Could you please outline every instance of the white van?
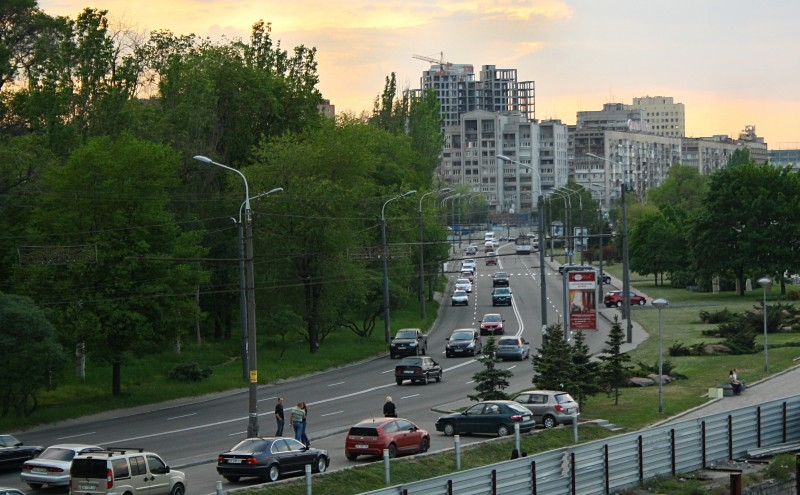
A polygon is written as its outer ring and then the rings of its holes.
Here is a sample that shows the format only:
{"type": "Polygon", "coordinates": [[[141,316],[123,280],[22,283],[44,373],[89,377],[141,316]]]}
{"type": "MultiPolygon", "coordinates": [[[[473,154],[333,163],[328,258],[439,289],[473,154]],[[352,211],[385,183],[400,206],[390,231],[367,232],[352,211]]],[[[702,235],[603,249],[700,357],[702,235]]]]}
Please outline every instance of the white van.
{"type": "Polygon", "coordinates": [[[494,241],[495,238],[494,233],[495,232],[486,232],[485,235],[485,241],[494,241]]]}

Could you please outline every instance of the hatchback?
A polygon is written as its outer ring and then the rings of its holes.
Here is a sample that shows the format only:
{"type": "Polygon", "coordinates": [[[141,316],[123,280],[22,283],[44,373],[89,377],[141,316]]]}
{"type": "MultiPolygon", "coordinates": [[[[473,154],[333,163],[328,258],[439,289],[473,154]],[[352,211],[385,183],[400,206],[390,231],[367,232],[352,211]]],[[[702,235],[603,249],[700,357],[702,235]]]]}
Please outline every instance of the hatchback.
{"type": "Polygon", "coordinates": [[[80,444],[59,444],[47,447],[40,455],[33,459],[25,462],[22,466],[20,477],[22,481],[27,483],[34,491],[45,485],[50,486],[68,486],[70,478],[70,468],[74,457],[79,454],[102,451],[101,447],[97,446],[80,444]]]}
{"type": "Polygon", "coordinates": [[[382,456],[386,449],[390,458],[402,455],[428,452],[430,445],[430,433],[405,418],[388,418],[380,417],[365,419],[350,428],[345,441],[345,453],[347,460],[355,461],[359,455],[382,456]]]}
{"type": "Polygon", "coordinates": [[[526,432],[531,430],[536,426],[531,412],[517,402],[504,400],[481,401],[460,413],[454,413],[438,418],[435,424],[437,430],[448,436],[457,434],[478,433],[495,434],[499,436],[505,436],[514,432],[514,424],[520,424],[520,432],[526,432]]]}
{"type": "Polygon", "coordinates": [[[395,377],[397,385],[401,385],[404,380],[410,380],[412,383],[419,382],[427,385],[431,380],[442,381],[443,371],[440,365],[432,358],[428,356],[420,356],[418,357],[407,357],[402,359],[395,367],[395,377]]]}
{"type": "Polygon", "coordinates": [[[496,358],[503,360],[510,359],[519,360],[528,359],[530,351],[529,343],[520,337],[512,336],[514,337],[503,337],[498,340],[496,344],[496,350],[495,354],[496,358]]]}
{"type": "Polygon", "coordinates": [[[500,314],[492,313],[484,315],[480,322],[480,331],[481,335],[495,335],[504,333],[504,323],[505,321],[500,314]]]}
{"type": "MultiPolygon", "coordinates": [[[[604,299],[604,302],[607,307],[622,307],[624,304],[624,291],[612,291],[607,293],[604,299]]],[[[630,305],[646,305],[646,298],[631,291],[629,294],[630,305]]]]}
{"type": "Polygon", "coordinates": [[[446,357],[461,356],[474,356],[482,351],[482,342],[478,331],[471,328],[463,328],[454,330],[450,337],[448,337],[445,351],[446,357]]]}
{"type": "Polygon", "coordinates": [[[533,414],[536,421],[540,423],[546,428],[551,428],[561,424],[572,424],[575,414],[579,413],[579,406],[567,392],[560,391],[538,390],[532,390],[519,393],[512,399],[528,408],[533,414]]]}

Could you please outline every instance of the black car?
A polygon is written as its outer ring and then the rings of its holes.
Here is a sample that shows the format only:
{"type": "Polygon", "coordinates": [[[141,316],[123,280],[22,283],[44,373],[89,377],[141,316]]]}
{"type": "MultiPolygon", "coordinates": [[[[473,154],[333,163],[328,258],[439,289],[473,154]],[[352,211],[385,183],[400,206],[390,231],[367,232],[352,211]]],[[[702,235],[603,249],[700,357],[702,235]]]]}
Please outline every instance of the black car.
{"type": "Polygon", "coordinates": [[[510,285],[509,281],[509,277],[507,273],[503,272],[496,272],[493,276],[493,287],[498,287],[500,286],[507,287],[510,285]]]}
{"type": "Polygon", "coordinates": [[[411,355],[422,355],[426,354],[427,346],[427,337],[419,328],[405,328],[398,331],[391,341],[390,346],[390,358],[393,359],[400,357],[411,355]]]}
{"type": "Polygon", "coordinates": [[[602,284],[606,285],[610,285],[611,283],[611,278],[608,274],[604,273],[599,274],[599,278],[602,284]]]}
{"type": "Polygon", "coordinates": [[[271,481],[276,481],[285,474],[305,472],[305,465],[310,464],[313,472],[318,473],[326,471],[329,465],[330,459],[327,451],[308,447],[293,438],[279,437],[254,437],[243,440],[227,451],[220,454],[217,461],[217,472],[230,482],[236,482],[243,477],[254,477],[265,478],[271,481]]]}
{"type": "Polygon", "coordinates": [[[514,423],[519,423],[521,433],[529,431],[536,427],[532,412],[517,402],[506,400],[492,400],[480,402],[459,413],[454,413],[438,418],[435,424],[436,429],[448,436],[457,434],[480,433],[495,434],[499,436],[504,436],[514,433],[514,423]]]}
{"type": "Polygon", "coordinates": [[[512,293],[509,287],[499,287],[492,290],[492,306],[503,305],[512,305],[512,293]]]}
{"type": "Polygon", "coordinates": [[[395,377],[397,385],[402,385],[403,380],[410,380],[412,383],[419,382],[427,385],[430,380],[435,380],[439,383],[442,379],[443,371],[440,365],[432,358],[428,356],[421,356],[417,357],[407,357],[402,359],[395,368],[395,377]]]}
{"type": "Polygon", "coordinates": [[[453,331],[450,337],[447,338],[446,351],[446,357],[461,356],[474,356],[482,351],[482,342],[479,333],[475,329],[469,328],[461,328],[453,331]]]}
{"type": "Polygon", "coordinates": [[[2,434],[0,437],[0,467],[4,468],[15,467],[21,467],[24,462],[37,456],[45,449],[41,446],[32,446],[26,445],[13,436],[8,434],[2,434]]]}

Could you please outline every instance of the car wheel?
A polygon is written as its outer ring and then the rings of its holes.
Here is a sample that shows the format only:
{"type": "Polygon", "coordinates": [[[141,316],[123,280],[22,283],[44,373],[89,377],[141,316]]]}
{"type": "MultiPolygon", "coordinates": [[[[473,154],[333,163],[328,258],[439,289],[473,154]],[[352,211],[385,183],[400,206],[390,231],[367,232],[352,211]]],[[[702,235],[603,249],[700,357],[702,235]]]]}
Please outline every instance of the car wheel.
{"type": "Polygon", "coordinates": [[[500,437],[507,436],[510,434],[510,430],[508,426],[503,424],[502,424],[498,426],[497,433],[500,437]]]}
{"type": "Polygon", "coordinates": [[[618,301],[616,304],[617,307],[620,308],[623,306],[623,302],[622,301],[618,301]]]}
{"type": "Polygon", "coordinates": [[[441,371],[437,376],[436,379],[437,382],[441,382],[443,374],[442,373],[441,371]]]}
{"type": "Polygon", "coordinates": [[[390,459],[395,458],[397,454],[397,448],[395,444],[390,444],[388,447],[388,455],[390,459]]]}
{"type": "Polygon", "coordinates": [[[420,444],[419,451],[419,453],[425,453],[429,450],[430,446],[430,442],[428,438],[423,438],[420,444]]]}
{"type": "Polygon", "coordinates": [[[547,416],[543,417],[542,422],[543,426],[548,429],[553,428],[558,424],[556,420],[553,416],[547,416]]]}
{"type": "Polygon", "coordinates": [[[427,372],[422,381],[422,382],[424,385],[428,385],[429,381],[429,376],[428,378],[427,372]]]}
{"type": "Polygon", "coordinates": [[[347,452],[346,453],[346,458],[350,461],[354,461],[357,459],[358,455],[358,454],[347,452]]]}
{"type": "Polygon", "coordinates": [[[638,303],[638,305],[642,306],[645,305],[646,302],[645,299],[641,299],[638,303]]]}
{"type": "Polygon", "coordinates": [[[269,467],[268,474],[268,480],[272,482],[277,481],[280,477],[280,470],[278,464],[274,464],[269,467]]]}
{"type": "Polygon", "coordinates": [[[456,431],[455,425],[449,422],[444,424],[443,429],[443,433],[447,436],[451,436],[455,435],[456,431]]]}
{"type": "Polygon", "coordinates": [[[328,464],[327,460],[325,456],[320,456],[317,460],[314,472],[318,473],[322,473],[326,471],[328,464]]]}
{"type": "Polygon", "coordinates": [[[230,482],[235,483],[239,481],[240,480],[240,476],[230,475],[229,476],[225,476],[225,479],[230,482]]]}
{"type": "Polygon", "coordinates": [[[402,381],[404,380],[401,379],[396,379],[396,383],[398,386],[402,385],[402,381]]]}
{"type": "Polygon", "coordinates": [[[416,356],[418,356],[422,354],[421,349],[419,346],[415,349],[414,354],[416,356]]]}
{"type": "Polygon", "coordinates": [[[42,488],[43,484],[39,483],[28,483],[28,485],[31,489],[36,490],[38,490],[42,488]]]}
{"type": "Polygon", "coordinates": [[[170,492],[170,495],[184,495],[185,493],[185,488],[183,484],[181,483],[176,483],[170,492]]]}

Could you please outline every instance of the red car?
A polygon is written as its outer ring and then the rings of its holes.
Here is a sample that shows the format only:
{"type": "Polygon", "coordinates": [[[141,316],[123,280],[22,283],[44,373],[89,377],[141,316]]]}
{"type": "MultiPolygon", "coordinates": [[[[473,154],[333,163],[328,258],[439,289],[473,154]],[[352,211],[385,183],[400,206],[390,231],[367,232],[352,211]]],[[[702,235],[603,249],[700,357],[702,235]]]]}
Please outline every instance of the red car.
{"type": "Polygon", "coordinates": [[[500,314],[485,314],[480,322],[480,335],[491,335],[504,334],[504,320],[500,314]]]}
{"type": "Polygon", "coordinates": [[[428,452],[430,445],[430,435],[428,431],[421,428],[405,418],[390,418],[381,417],[365,419],[350,428],[345,441],[345,454],[348,460],[355,461],[359,455],[382,456],[384,449],[388,450],[389,457],[393,458],[402,455],[428,452]]]}
{"type": "MultiPolygon", "coordinates": [[[[624,304],[624,298],[623,291],[612,291],[607,293],[604,299],[604,302],[607,307],[622,307],[624,304]]],[[[633,292],[629,292],[630,305],[639,305],[641,306],[646,304],[646,298],[633,292]]]]}

